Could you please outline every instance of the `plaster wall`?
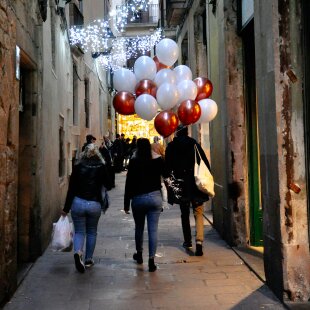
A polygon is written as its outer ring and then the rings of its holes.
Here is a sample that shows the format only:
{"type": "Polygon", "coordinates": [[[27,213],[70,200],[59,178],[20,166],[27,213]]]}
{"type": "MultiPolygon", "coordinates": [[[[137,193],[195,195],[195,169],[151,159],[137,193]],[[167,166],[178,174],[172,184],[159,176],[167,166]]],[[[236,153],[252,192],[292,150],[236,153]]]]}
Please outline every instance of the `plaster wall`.
{"type": "Polygon", "coordinates": [[[243,85],[242,50],[241,38],[236,35],[236,10],[234,1],[218,1],[215,15],[207,5],[208,57],[209,61],[208,66],[209,75],[214,87],[212,98],[217,102],[219,110],[217,116],[210,124],[211,146],[211,158],[218,159],[212,162],[212,169],[216,184],[216,196],[213,200],[214,208],[214,223],[217,229],[228,242],[233,245],[245,245],[248,240],[248,212],[246,207],[247,199],[246,190],[247,186],[245,132],[243,85]]]}
{"type": "Polygon", "coordinates": [[[260,127],[262,174],[261,172],[263,197],[264,219],[265,271],[268,284],[280,298],[288,299],[296,301],[305,301],[309,300],[310,284],[310,261],[308,231],[307,198],[305,172],[303,113],[302,72],[303,56],[300,48],[301,42],[300,28],[301,14],[300,3],[292,1],[279,1],[255,3],[255,36],[257,51],[257,78],[260,127]],[[298,194],[290,190],[290,184],[298,184],[302,191],[298,194]]]}

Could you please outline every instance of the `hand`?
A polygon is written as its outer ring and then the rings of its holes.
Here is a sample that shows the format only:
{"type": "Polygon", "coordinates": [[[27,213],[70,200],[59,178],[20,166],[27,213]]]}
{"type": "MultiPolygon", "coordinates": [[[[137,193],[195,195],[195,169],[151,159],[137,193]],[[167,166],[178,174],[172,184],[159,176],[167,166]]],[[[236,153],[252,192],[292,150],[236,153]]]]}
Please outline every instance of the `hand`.
{"type": "Polygon", "coordinates": [[[61,216],[62,216],[66,217],[67,215],[68,214],[64,211],[61,211],[61,216]]]}

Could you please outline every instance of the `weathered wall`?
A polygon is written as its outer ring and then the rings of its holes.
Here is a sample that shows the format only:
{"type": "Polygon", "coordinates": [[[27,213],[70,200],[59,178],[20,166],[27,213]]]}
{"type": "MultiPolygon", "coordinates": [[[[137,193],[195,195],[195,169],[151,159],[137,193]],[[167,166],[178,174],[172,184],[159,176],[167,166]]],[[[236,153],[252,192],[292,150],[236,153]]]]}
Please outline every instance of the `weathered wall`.
{"type": "MultiPolygon", "coordinates": [[[[91,133],[97,136],[97,143],[108,130],[107,117],[107,102],[110,96],[102,90],[101,102],[99,102],[99,87],[106,87],[105,74],[96,69],[91,58],[84,59],[82,54],[78,57],[72,55],[65,26],[69,21],[68,5],[66,8],[66,21],[55,9],[55,1],[48,1],[46,22],[42,22],[37,1],[10,1],[0,0],[0,64],[1,68],[0,99],[0,303],[16,289],[18,263],[34,261],[46,249],[51,237],[52,223],[58,218],[65,199],[69,176],[71,172],[73,151],[80,149],[86,134],[91,133]],[[15,45],[21,47],[21,67],[24,78],[24,108],[19,112],[19,82],[15,77],[15,45]],[[79,77],[78,87],[79,99],[78,109],[79,123],[73,127],[73,57],[76,57],[79,77]],[[64,148],[65,170],[63,176],[59,176],[58,170],[59,160],[59,127],[64,129],[64,148]],[[89,79],[90,93],[90,128],[85,128],[85,79],[89,79]],[[102,85],[97,79],[101,74],[102,85]]],[[[92,1],[92,6],[101,8],[103,1],[92,1]]],[[[98,15],[102,11],[93,9],[98,15]]],[[[89,15],[87,21],[94,20],[89,15]]]]}
{"type": "Polygon", "coordinates": [[[15,78],[15,56],[16,34],[16,18],[5,0],[0,0],[0,7],[0,86],[0,304],[7,294],[12,293],[16,286],[16,216],[17,190],[17,176],[18,132],[18,91],[17,82],[15,78]]]}
{"type": "Polygon", "coordinates": [[[309,299],[310,285],[310,264],[307,213],[307,198],[305,172],[303,114],[302,75],[303,56],[300,47],[301,40],[300,23],[301,19],[300,2],[276,0],[267,2],[255,3],[255,27],[257,80],[259,116],[259,135],[262,143],[260,153],[261,167],[262,200],[264,211],[264,258],[267,283],[281,299],[286,298],[296,301],[301,300],[305,301],[309,299]],[[290,184],[297,184],[301,187],[302,191],[298,194],[290,190],[290,184]]]}
{"type": "Polygon", "coordinates": [[[230,244],[237,245],[246,245],[248,238],[246,200],[245,188],[247,187],[246,166],[245,130],[243,92],[242,49],[241,38],[236,35],[236,10],[234,1],[227,1],[218,1],[215,15],[208,5],[208,33],[209,75],[214,87],[212,98],[218,103],[219,110],[218,115],[211,123],[211,158],[218,159],[212,162],[212,169],[214,173],[215,181],[222,187],[216,186],[216,196],[214,200],[214,223],[217,229],[230,244]]]}

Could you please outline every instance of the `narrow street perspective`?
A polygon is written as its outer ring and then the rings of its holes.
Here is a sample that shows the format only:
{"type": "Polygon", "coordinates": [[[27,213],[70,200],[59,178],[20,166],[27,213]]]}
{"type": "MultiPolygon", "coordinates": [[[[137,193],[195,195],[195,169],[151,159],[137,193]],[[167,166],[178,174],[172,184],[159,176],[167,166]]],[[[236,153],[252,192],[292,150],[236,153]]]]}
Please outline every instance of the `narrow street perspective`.
{"type": "Polygon", "coordinates": [[[310,309],[310,0],[0,0],[0,307],[6,310],[87,309],[215,309],[310,309]],[[60,235],[67,242],[57,243],[58,223],[67,227],[60,235]],[[73,250],[66,251],[73,240],[73,250]]]}
{"type": "MultiPolygon", "coordinates": [[[[49,246],[43,255],[34,264],[9,303],[5,306],[3,310],[68,310],[165,309],[285,309],[268,287],[258,279],[224,241],[219,236],[209,223],[205,221],[205,237],[204,256],[196,257],[190,252],[186,253],[182,245],[182,233],[179,207],[166,204],[159,221],[159,241],[156,259],[159,268],[154,274],[148,271],[147,264],[137,265],[131,256],[135,253],[134,230],[134,225],[132,214],[127,215],[123,212],[123,200],[125,173],[116,175],[116,188],[110,192],[111,205],[106,214],[101,216],[100,220],[95,253],[95,265],[83,274],[76,271],[73,258],[73,253],[53,252],[49,246]]],[[[147,239],[144,243],[144,261],[147,261],[147,239]]]]}

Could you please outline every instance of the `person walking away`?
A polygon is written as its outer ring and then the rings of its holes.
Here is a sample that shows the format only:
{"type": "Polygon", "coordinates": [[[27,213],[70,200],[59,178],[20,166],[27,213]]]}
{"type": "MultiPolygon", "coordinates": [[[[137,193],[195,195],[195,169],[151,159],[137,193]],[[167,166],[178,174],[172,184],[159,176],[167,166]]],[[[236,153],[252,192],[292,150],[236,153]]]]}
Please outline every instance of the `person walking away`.
{"type": "Polygon", "coordinates": [[[115,174],[113,165],[112,160],[111,154],[105,142],[105,138],[99,149],[100,152],[106,164],[106,165],[109,175],[111,179],[111,185],[114,189],[115,185],[115,174]]]}
{"type": "Polygon", "coordinates": [[[151,145],[152,154],[153,158],[160,156],[163,158],[165,157],[165,149],[163,145],[159,142],[159,137],[154,135],[153,142],[151,145]]]}
{"type": "Polygon", "coordinates": [[[190,222],[190,206],[192,206],[195,220],[196,234],[196,247],[195,256],[202,256],[203,254],[204,229],[203,224],[203,212],[204,210],[203,203],[209,200],[208,195],[198,190],[196,185],[194,176],[195,154],[195,145],[197,146],[201,158],[210,170],[210,164],[201,146],[196,141],[196,140],[188,136],[188,128],[182,125],[177,128],[176,136],[167,146],[165,154],[165,160],[166,166],[165,177],[170,176],[172,172],[175,179],[180,180],[183,184],[182,189],[178,194],[179,196],[177,200],[175,195],[171,195],[174,192],[169,189],[169,185],[167,185],[168,197],[168,203],[172,204],[175,203],[180,204],[181,216],[181,220],[184,240],[183,247],[190,250],[192,247],[192,238],[190,222]]]}
{"type": "Polygon", "coordinates": [[[83,152],[86,146],[92,143],[95,143],[96,142],[96,138],[92,135],[90,134],[86,136],[86,141],[82,147],[82,152],[83,152]]]}
{"type": "Polygon", "coordinates": [[[123,153],[122,151],[122,156],[121,171],[125,171],[125,159],[127,146],[126,143],[125,135],[126,134],[122,133],[120,139],[122,145],[123,153]]]}
{"type": "Polygon", "coordinates": [[[119,134],[116,134],[116,138],[113,143],[112,148],[112,155],[114,168],[116,173],[118,173],[122,171],[123,165],[123,145],[121,141],[120,136],[119,134]]]}
{"type": "Polygon", "coordinates": [[[65,205],[62,212],[62,216],[66,216],[70,209],[75,231],[73,243],[74,247],[74,257],[76,269],[81,273],[85,273],[85,266],[90,267],[94,265],[93,254],[96,246],[97,228],[98,222],[101,215],[101,205],[102,201],[101,194],[101,189],[103,185],[109,191],[111,188],[111,181],[106,166],[97,146],[93,144],[88,144],[82,153],[81,158],[78,164],[74,166],[70,180],[65,205]],[[85,263],[83,260],[83,252],[85,237],[86,237],[85,263]]]}
{"type": "Polygon", "coordinates": [[[124,212],[129,213],[130,201],[135,223],[135,236],[136,252],[133,256],[133,259],[139,264],[143,264],[143,238],[145,222],[145,218],[147,218],[149,257],[148,266],[150,272],[154,272],[157,268],[154,261],[157,247],[157,238],[159,216],[162,210],[161,177],[163,173],[164,163],[161,157],[152,160],[150,141],[145,138],[139,138],[137,142],[137,148],[135,156],[132,157],[129,163],[125,186],[124,207],[124,212]]]}
{"type": "Polygon", "coordinates": [[[132,155],[133,157],[136,151],[137,145],[137,137],[134,135],[132,140],[130,144],[130,158],[132,158],[132,155]]]}
{"type": "Polygon", "coordinates": [[[130,138],[126,138],[125,140],[124,157],[124,170],[127,170],[128,165],[130,157],[131,157],[130,152],[130,138]]]}

